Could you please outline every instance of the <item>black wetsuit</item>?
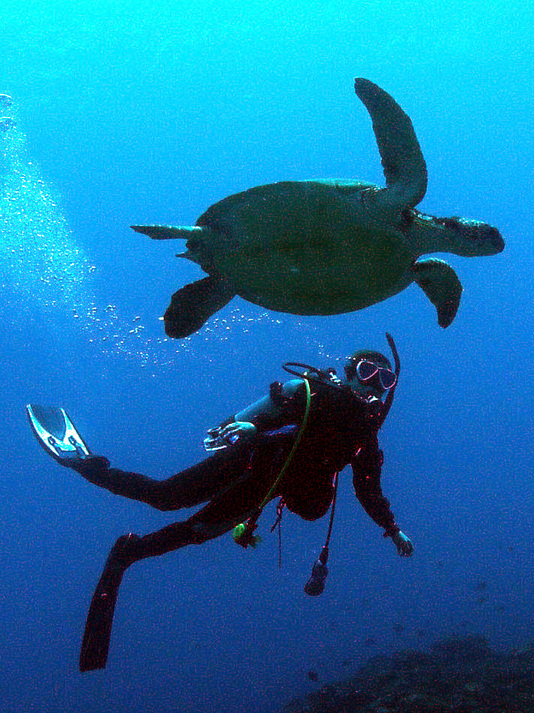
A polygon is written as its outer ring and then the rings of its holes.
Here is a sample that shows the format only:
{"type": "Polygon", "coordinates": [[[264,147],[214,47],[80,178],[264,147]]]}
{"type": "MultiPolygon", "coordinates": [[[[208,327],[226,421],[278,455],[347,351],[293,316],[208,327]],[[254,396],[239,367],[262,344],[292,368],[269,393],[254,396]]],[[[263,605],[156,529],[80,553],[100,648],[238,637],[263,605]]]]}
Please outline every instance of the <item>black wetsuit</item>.
{"type": "MultiPolygon", "coordinates": [[[[247,517],[262,501],[275,481],[289,454],[305,409],[306,398],[304,383],[294,396],[286,401],[280,415],[274,418],[259,416],[253,420],[258,430],[257,436],[242,445],[236,444],[214,454],[197,464],[163,481],[158,481],[136,473],[122,471],[114,468],[80,469],[81,474],[92,482],[114,493],[143,502],[164,511],[194,506],[209,501],[207,505],[188,519],[132,541],[124,554],[129,564],[136,560],[165,553],[189,544],[200,543],[226,532],[247,517]],[[292,425],[292,433],[284,433],[282,426],[292,425]]],[[[382,494],[380,480],[383,457],[377,441],[378,422],[364,403],[347,390],[312,382],[310,414],[300,444],[272,497],[282,496],[289,510],[308,520],[315,520],[326,513],[332,501],[334,475],[351,463],[356,496],[369,516],[390,535],[398,531],[388,501],[382,494]]]]}
{"type": "Polygon", "coordinates": [[[110,552],[90,605],[80,656],[80,669],[85,672],[106,666],[115,605],[123,574],[133,562],[217,537],[251,516],[253,523],[266,496],[282,496],[289,509],[309,521],[325,515],[333,498],[333,481],[336,473],[350,463],[353,469],[355,493],[366,511],[391,537],[399,531],[380,485],[382,454],[378,446],[377,434],[381,420],[366,404],[356,398],[349,390],[313,382],[309,417],[297,449],[274,490],[270,492],[282,469],[286,465],[305,412],[307,399],[303,382],[291,398],[281,400],[273,411],[277,416],[252,416],[258,433],[251,439],[218,452],[196,465],[163,481],[157,481],[136,473],[130,473],[107,467],[107,459],[98,457],[82,462],[76,467],[88,480],[115,493],[147,503],[161,510],[172,510],[210,502],[187,520],[175,523],[142,537],[130,534],[119,538],[110,552]]]}

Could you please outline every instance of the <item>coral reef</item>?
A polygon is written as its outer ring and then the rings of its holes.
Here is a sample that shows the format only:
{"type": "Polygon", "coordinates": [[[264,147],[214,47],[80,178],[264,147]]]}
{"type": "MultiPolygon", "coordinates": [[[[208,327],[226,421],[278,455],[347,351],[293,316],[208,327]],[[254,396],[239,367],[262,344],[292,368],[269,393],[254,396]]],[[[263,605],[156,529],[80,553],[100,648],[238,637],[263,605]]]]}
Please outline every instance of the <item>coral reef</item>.
{"type": "Polygon", "coordinates": [[[317,692],[293,701],[283,708],[284,713],[534,713],[534,641],[522,649],[503,654],[492,651],[485,638],[478,636],[469,636],[464,638],[448,638],[432,645],[429,652],[405,650],[390,656],[378,656],[371,659],[349,679],[322,686],[317,692]]]}

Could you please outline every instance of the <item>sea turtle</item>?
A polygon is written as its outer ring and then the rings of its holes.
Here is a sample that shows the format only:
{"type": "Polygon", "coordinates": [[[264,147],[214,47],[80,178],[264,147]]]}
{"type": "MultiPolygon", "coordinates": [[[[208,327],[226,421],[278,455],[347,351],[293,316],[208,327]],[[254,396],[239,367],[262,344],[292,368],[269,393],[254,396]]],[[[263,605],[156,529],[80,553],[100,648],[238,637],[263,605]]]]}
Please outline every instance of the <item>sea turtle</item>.
{"type": "Polygon", "coordinates": [[[159,240],[176,238],[187,239],[187,251],[179,255],[198,264],[209,275],[176,291],[164,316],[167,336],[182,338],[192,334],[236,295],[268,309],[302,315],[329,315],[359,310],[396,294],[415,281],[437,308],[439,325],[447,328],[458,310],[462,286],[454,270],[444,261],[434,258],[419,260],[420,255],[435,252],[449,252],[464,256],[492,255],[503,251],[504,242],[498,230],[485,223],[458,218],[436,218],[414,209],[425,195],[427,183],[426,165],[410,119],[390,95],[368,80],[357,77],[354,89],[370,114],[386,180],[386,189],[360,180],[314,180],[282,182],[255,187],[217,202],[198,219],[196,226],[131,226],[137,231],[159,240]]]}

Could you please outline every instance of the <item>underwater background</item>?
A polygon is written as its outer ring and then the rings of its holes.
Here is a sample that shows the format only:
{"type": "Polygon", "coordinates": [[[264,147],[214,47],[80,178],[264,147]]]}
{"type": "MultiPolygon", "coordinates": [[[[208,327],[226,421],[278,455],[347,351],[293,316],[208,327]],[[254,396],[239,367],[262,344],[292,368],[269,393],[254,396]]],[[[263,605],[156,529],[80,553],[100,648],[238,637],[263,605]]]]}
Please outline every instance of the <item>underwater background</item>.
{"type": "Polygon", "coordinates": [[[289,700],[349,672],[370,656],[408,647],[424,648],[443,635],[483,634],[496,650],[509,650],[534,637],[532,410],[534,388],[533,347],[533,5],[520,2],[358,2],[319,0],[150,2],[4,1],[0,14],[0,92],[12,96],[14,104],[0,112],[17,123],[0,136],[0,292],[1,348],[0,604],[2,707],[3,713],[79,711],[275,713],[289,700]],[[139,563],[126,572],[119,597],[107,670],[81,675],[77,659],[88,605],[110,547],[121,533],[149,533],[188,514],[162,513],[94,487],[45,456],[31,434],[23,408],[29,402],[63,405],[95,452],[107,455],[115,466],[164,478],[200,460],[205,431],[264,393],[271,381],[284,379],[281,363],[290,360],[338,368],[355,348],[372,347],[390,356],[384,332],[394,335],[403,365],[394,405],[380,436],[385,455],[382,483],[398,522],[417,548],[411,559],[401,558],[355,500],[349,470],[342,473],[325,593],[310,599],[302,590],[324,541],[328,518],[309,524],[286,512],[282,526],[282,568],[278,569],[278,538],[268,532],[276,514],[272,503],[259,521],[263,544],[254,551],[236,548],[230,536],[139,563]],[[507,242],[504,253],[487,259],[446,256],[465,286],[459,313],[449,329],[438,328],[434,309],[417,286],[365,311],[333,317],[302,318],[269,312],[236,298],[198,333],[182,342],[165,339],[161,318],[173,291],[203,275],[197,265],[173,258],[184,243],[152,241],[129,230],[132,223],[192,224],[211,203],[257,184],[319,177],[360,178],[385,185],[370,120],[353,87],[354,76],[368,77],[393,95],[412,119],[428,165],[429,187],[420,209],[433,215],[474,217],[497,226],[507,242]]]}

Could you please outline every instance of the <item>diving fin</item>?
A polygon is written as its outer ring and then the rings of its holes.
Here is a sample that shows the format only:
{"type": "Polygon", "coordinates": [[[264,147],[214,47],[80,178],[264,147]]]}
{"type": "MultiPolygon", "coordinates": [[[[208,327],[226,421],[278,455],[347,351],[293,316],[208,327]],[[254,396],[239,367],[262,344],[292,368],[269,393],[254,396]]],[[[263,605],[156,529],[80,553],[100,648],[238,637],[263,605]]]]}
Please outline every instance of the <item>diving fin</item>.
{"type": "Polygon", "coordinates": [[[112,549],[108,557],[93,596],[88,613],[80,655],[79,666],[81,672],[105,668],[107,662],[115,608],[120,585],[124,574],[131,562],[125,555],[128,546],[131,542],[139,539],[137,535],[129,534],[119,538],[112,549]]]}
{"type": "Polygon", "coordinates": [[[91,452],[64,409],[60,407],[44,406],[33,404],[27,404],[26,409],[30,424],[37,440],[47,453],[61,464],[67,467],[72,467],[73,462],[90,456],[91,452]]]}

